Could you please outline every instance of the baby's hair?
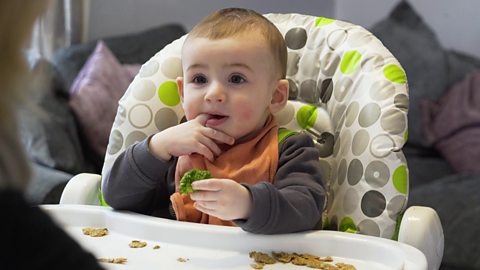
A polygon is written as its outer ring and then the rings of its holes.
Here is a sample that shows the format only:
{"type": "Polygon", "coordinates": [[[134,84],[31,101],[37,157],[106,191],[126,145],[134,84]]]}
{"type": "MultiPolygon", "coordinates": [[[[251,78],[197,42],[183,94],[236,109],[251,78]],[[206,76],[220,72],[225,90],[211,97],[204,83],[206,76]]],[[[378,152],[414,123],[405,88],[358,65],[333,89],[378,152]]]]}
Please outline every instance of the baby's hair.
{"type": "Polygon", "coordinates": [[[186,39],[198,37],[208,38],[213,40],[225,38],[251,33],[259,33],[264,37],[270,48],[280,74],[280,79],[285,79],[286,75],[287,57],[287,51],[285,41],[282,35],[276,26],[262,15],[252,10],[240,8],[226,8],[214,12],[206,17],[195,26],[190,32],[186,39]]]}

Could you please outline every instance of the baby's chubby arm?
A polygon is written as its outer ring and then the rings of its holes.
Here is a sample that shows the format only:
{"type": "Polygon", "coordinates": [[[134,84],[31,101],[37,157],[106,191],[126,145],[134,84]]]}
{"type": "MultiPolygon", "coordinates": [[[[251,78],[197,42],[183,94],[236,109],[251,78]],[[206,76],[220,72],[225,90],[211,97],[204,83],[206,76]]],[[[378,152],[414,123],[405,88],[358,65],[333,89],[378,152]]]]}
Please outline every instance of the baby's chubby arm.
{"type": "Polygon", "coordinates": [[[179,157],[177,156],[188,155],[194,153],[198,153],[211,161],[222,152],[217,144],[222,143],[232,145],[234,142],[234,138],[222,132],[209,127],[206,127],[205,124],[208,119],[208,115],[204,114],[200,114],[195,118],[191,120],[164,130],[154,135],[149,142],[149,149],[152,154],[158,158],[164,160],[170,160],[172,156],[179,157]]]}

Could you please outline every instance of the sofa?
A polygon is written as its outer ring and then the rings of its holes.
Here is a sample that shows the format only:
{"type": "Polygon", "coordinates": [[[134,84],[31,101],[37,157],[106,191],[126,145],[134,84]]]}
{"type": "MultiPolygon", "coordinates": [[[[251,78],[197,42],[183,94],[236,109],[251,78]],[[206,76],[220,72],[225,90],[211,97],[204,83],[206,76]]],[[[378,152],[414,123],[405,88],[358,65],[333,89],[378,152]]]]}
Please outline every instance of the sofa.
{"type": "MultiPolygon", "coordinates": [[[[480,269],[480,247],[474,239],[480,234],[480,197],[477,193],[480,189],[480,172],[473,169],[461,170],[456,166],[452,155],[446,151],[445,140],[439,141],[440,123],[445,123],[440,116],[449,114],[441,110],[450,99],[442,98],[463,82],[473,73],[480,68],[480,60],[461,52],[444,49],[430,28],[406,1],[401,1],[392,11],[388,17],[378,22],[370,29],[385,45],[401,63],[407,74],[410,94],[409,117],[409,133],[407,143],[403,149],[407,159],[409,170],[409,205],[422,205],[434,208],[440,216],[445,234],[445,251],[441,269],[447,270],[462,269],[480,269]]],[[[132,79],[136,69],[167,44],[183,35],[186,31],[181,25],[171,24],[139,33],[106,39],[73,46],[58,51],[52,61],[39,61],[32,67],[33,73],[44,74],[34,80],[35,90],[31,98],[40,109],[30,106],[20,109],[20,125],[23,142],[32,161],[33,177],[27,196],[35,204],[58,203],[62,190],[73,175],[82,172],[100,173],[106,146],[104,133],[114,118],[96,118],[88,113],[93,110],[99,115],[108,115],[99,109],[113,105],[128,85],[127,81],[115,80],[119,85],[115,89],[103,90],[106,94],[115,93],[108,106],[101,102],[106,99],[87,96],[97,89],[92,84],[102,85],[102,78],[84,80],[99,73],[91,69],[96,67],[94,55],[107,55],[119,72],[125,72],[123,77],[132,79]],[[91,130],[102,122],[103,131],[91,130]],[[93,107],[81,105],[90,102],[100,102],[93,107]],[[77,93],[86,93],[83,97],[77,93]]],[[[451,133],[455,135],[465,135],[465,126],[455,125],[451,133]]],[[[451,140],[457,142],[454,135],[451,140]]]]}

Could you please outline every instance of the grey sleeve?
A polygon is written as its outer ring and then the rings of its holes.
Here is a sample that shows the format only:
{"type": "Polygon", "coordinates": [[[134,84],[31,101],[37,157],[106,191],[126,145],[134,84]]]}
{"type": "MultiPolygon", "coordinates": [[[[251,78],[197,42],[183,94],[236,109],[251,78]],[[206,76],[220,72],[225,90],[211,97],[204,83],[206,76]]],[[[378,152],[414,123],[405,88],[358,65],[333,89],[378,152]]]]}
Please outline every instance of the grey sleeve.
{"type": "Polygon", "coordinates": [[[304,134],[289,136],[279,148],[279,163],[274,183],[262,182],[252,185],[243,184],[251,191],[253,204],[250,217],[246,220],[235,220],[236,224],[246,231],[261,234],[268,234],[289,233],[316,229],[321,222],[322,214],[326,195],[324,182],[322,181],[318,150],[315,147],[311,138],[304,134]]]}
{"type": "Polygon", "coordinates": [[[167,161],[159,160],[149,152],[148,145],[150,137],[139,143],[132,145],[117,157],[108,175],[105,176],[102,185],[102,192],[105,200],[112,208],[120,210],[127,210],[145,214],[166,217],[170,217],[168,209],[170,201],[169,196],[174,192],[174,177],[177,158],[167,161]]]}

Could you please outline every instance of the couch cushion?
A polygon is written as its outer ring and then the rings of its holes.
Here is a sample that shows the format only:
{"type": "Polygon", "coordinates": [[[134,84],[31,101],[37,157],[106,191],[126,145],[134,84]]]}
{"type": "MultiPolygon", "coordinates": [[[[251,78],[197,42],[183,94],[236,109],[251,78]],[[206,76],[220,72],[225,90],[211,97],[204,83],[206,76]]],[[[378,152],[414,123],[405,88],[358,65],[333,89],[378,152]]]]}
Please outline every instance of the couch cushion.
{"type": "Polygon", "coordinates": [[[140,65],[125,67],[121,65],[114,55],[101,40],[93,53],[87,61],[75,80],[71,89],[71,97],[69,103],[75,114],[78,120],[81,132],[88,144],[100,159],[103,159],[107,148],[109,134],[117,111],[118,101],[140,69],[140,65]]]}
{"type": "Polygon", "coordinates": [[[448,64],[446,55],[437,38],[433,32],[429,27],[411,7],[406,1],[401,1],[398,5],[392,12],[389,17],[375,24],[371,30],[385,45],[389,49],[402,65],[406,71],[409,85],[409,96],[410,100],[409,115],[409,136],[408,143],[411,144],[428,146],[428,144],[423,134],[422,124],[420,120],[420,113],[419,104],[421,100],[425,98],[436,99],[443,93],[448,84],[448,64]]]}
{"type": "MultiPolygon", "coordinates": [[[[105,38],[103,39],[121,64],[129,64],[144,63],[167,44],[185,34],[185,30],[180,24],[167,24],[141,32],[119,36],[105,38]]],[[[75,45],[62,49],[55,53],[53,61],[58,68],[62,77],[63,87],[67,94],[79,71],[83,66],[87,59],[95,49],[97,41],[92,41],[84,44],[75,45]]]]}
{"type": "Polygon", "coordinates": [[[85,161],[77,128],[74,117],[68,105],[68,97],[62,94],[62,92],[57,90],[59,86],[57,78],[58,78],[55,68],[46,60],[40,60],[33,66],[34,80],[32,84],[34,88],[28,96],[30,104],[27,104],[19,108],[19,127],[22,142],[31,160],[46,167],[53,168],[74,174],[76,173],[92,171],[85,161]]]}

